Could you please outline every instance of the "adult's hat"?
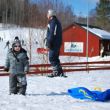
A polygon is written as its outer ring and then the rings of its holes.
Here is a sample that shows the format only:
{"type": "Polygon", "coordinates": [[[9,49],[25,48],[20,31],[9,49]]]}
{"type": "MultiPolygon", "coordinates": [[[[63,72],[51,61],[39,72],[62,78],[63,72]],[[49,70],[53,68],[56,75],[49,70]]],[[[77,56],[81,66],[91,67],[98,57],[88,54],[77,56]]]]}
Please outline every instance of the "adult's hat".
{"type": "Polygon", "coordinates": [[[49,9],[48,12],[48,16],[52,17],[50,16],[56,16],[56,11],[52,9],[49,9]]]}

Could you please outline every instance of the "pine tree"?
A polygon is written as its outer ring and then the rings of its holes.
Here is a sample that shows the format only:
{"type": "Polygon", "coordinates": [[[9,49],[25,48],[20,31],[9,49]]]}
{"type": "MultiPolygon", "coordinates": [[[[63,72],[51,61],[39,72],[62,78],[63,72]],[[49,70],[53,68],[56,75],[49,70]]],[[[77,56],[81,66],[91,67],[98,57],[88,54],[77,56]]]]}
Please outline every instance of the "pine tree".
{"type": "Polygon", "coordinates": [[[97,25],[104,29],[109,30],[110,30],[110,19],[108,15],[109,15],[110,11],[110,1],[108,0],[100,0],[100,1],[97,5],[96,11],[97,13],[96,21],[97,25]]]}

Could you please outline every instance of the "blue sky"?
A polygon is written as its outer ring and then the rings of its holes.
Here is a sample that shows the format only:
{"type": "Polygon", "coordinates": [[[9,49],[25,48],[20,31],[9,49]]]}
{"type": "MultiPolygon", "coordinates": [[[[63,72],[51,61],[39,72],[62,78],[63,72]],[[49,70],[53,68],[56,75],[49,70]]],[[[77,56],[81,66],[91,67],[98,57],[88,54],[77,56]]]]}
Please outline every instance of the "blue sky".
{"type": "Polygon", "coordinates": [[[87,16],[88,15],[88,11],[90,11],[90,10],[95,8],[98,1],[99,3],[99,0],[62,0],[64,3],[68,5],[68,4],[71,5],[74,10],[74,13],[78,16],[87,16]],[[68,2],[67,3],[67,1],[68,1],[68,2]]]}
{"type": "MultiPolygon", "coordinates": [[[[71,5],[73,10],[75,14],[75,15],[80,16],[85,16],[85,18],[88,14],[88,10],[89,12],[90,10],[95,8],[98,1],[99,3],[99,0],[58,0],[56,1],[61,1],[66,5],[71,5]]],[[[38,0],[31,0],[35,2],[36,1],[38,0]]]]}

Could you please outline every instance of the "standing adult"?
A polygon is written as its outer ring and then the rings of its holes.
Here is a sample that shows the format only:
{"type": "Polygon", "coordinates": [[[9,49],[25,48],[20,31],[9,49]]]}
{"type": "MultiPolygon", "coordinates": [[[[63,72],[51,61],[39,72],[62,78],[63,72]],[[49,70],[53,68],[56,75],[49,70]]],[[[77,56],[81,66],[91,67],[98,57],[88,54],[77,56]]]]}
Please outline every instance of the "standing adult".
{"type": "Polygon", "coordinates": [[[10,41],[9,43],[9,39],[6,43],[5,48],[8,47],[9,50],[10,41]]]}
{"type": "Polygon", "coordinates": [[[57,19],[55,10],[49,9],[47,14],[48,22],[47,35],[46,39],[47,39],[46,45],[49,50],[49,60],[53,68],[53,73],[47,77],[65,76],[66,77],[63,72],[62,68],[60,64],[59,53],[62,42],[62,28],[61,24],[58,19],[57,19]]]}
{"type": "Polygon", "coordinates": [[[26,91],[27,84],[26,75],[28,73],[29,69],[29,64],[27,54],[28,53],[24,52],[23,47],[22,49],[21,45],[19,41],[14,41],[12,45],[12,48],[8,50],[6,61],[4,70],[7,71],[11,72],[10,73],[9,78],[9,86],[10,94],[20,94],[25,95],[26,91]]]}

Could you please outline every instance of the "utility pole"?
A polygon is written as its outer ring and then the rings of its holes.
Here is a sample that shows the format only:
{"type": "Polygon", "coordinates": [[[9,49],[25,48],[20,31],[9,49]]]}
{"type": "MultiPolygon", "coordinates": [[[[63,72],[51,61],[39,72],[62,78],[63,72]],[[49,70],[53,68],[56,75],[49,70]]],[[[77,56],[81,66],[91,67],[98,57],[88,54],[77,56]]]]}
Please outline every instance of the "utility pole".
{"type": "Polygon", "coordinates": [[[86,67],[89,74],[88,66],[89,68],[88,59],[88,36],[89,38],[88,33],[89,26],[88,28],[89,22],[89,17],[88,19],[89,15],[89,11],[88,13],[89,9],[89,2],[87,0],[87,32],[86,45],[86,53],[87,63],[86,67]]]}

